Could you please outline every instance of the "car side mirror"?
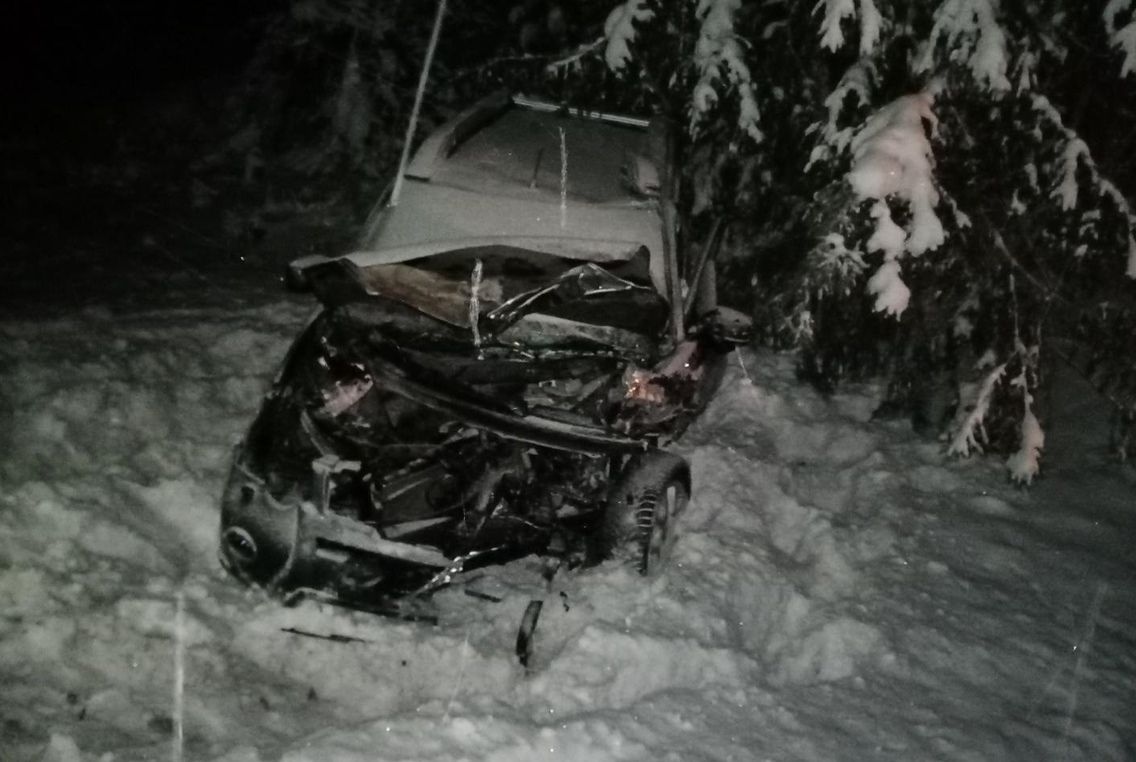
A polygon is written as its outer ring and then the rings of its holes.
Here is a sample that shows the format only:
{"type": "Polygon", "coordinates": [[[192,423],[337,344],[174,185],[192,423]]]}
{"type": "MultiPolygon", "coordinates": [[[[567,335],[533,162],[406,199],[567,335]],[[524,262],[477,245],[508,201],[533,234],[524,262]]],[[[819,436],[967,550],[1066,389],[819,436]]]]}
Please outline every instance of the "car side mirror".
{"type": "Polygon", "coordinates": [[[754,337],[753,321],[749,316],[737,310],[723,306],[719,306],[714,309],[702,315],[692,327],[692,333],[704,339],[715,343],[739,346],[751,342],[754,337]]]}
{"type": "Polygon", "coordinates": [[[297,293],[308,293],[311,289],[311,283],[306,270],[316,264],[327,262],[329,258],[323,255],[311,254],[292,260],[285,269],[283,279],[285,287],[290,291],[297,293]]]}

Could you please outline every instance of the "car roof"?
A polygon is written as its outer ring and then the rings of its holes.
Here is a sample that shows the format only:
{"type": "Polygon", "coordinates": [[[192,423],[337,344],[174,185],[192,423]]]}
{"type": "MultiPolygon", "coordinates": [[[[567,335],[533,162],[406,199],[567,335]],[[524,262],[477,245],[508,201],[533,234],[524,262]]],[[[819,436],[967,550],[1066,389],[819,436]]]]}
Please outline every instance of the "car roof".
{"type": "Polygon", "coordinates": [[[425,139],[407,168],[397,206],[381,206],[367,222],[356,251],[346,256],[357,265],[366,266],[406,261],[471,244],[483,245],[492,240],[579,259],[630,258],[645,246],[651,254],[652,281],[662,290],[662,224],[653,192],[658,188],[659,157],[664,155],[665,135],[656,123],[639,118],[574,110],[518,96],[495,94],[464,110],[425,139]]]}
{"type": "Polygon", "coordinates": [[[647,172],[654,170],[649,120],[599,113],[572,111],[548,103],[516,96],[504,99],[499,94],[484,100],[432,135],[417,152],[405,176],[450,186],[466,188],[508,197],[551,193],[559,200],[562,190],[570,200],[591,203],[634,203],[642,201],[646,188],[636,188],[629,180],[630,169],[648,161],[647,172]]]}

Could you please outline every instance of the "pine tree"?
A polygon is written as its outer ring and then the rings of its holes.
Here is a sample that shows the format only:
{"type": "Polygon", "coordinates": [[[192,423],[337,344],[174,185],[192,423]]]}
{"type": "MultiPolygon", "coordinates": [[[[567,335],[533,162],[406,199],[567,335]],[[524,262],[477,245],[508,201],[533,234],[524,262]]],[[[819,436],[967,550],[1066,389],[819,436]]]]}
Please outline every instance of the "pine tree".
{"type": "MultiPolygon", "coordinates": [[[[291,0],[284,10],[268,18],[258,52],[228,107],[234,135],[231,145],[251,163],[288,183],[359,198],[364,209],[394,173],[433,21],[434,5],[411,0],[291,0]]],[[[450,3],[443,41],[430,72],[430,84],[420,117],[420,137],[487,89],[478,77],[460,75],[498,52],[506,35],[495,31],[511,3],[450,3]]],[[[520,38],[519,28],[510,36],[520,38]]]]}

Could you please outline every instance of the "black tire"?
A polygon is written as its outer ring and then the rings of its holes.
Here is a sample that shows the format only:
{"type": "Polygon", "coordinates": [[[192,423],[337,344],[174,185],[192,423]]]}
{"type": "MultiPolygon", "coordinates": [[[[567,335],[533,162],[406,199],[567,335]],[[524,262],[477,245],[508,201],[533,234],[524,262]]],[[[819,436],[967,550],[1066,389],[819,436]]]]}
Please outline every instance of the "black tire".
{"type": "Polygon", "coordinates": [[[599,537],[599,544],[603,557],[616,559],[632,565],[641,575],[652,575],[664,566],[675,537],[674,531],[678,517],[685,508],[690,496],[690,477],[688,463],[674,454],[661,451],[653,451],[631,458],[610,492],[599,537]]]}

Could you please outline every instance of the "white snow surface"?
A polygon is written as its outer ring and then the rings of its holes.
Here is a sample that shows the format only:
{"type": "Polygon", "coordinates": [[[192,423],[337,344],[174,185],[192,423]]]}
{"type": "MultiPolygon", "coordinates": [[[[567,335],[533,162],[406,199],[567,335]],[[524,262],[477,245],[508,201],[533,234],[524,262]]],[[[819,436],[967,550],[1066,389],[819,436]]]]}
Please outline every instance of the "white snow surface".
{"type": "Polygon", "coordinates": [[[1048,427],[1047,471],[1030,492],[1010,487],[998,462],[946,458],[939,444],[917,439],[906,423],[872,420],[878,389],[862,385],[825,399],[794,381],[792,358],[747,350],[734,358],[722,391],[676,449],[692,462],[694,489],[668,569],[649,580],[613,563],[560,575],[547,598],[529,671],[511,655],[517,626],[529,598],[546,594],[534,558],[487,570],[437,595],[439,625],[394,621],[309,603],[289,609],[227,578],[213,553],[228,457],[309,308],[265,296],[264,303],[127,313],[98,310],[47,320],[4,319],[0,330],[0,760],[74,762],[176,759],[224,762],[438,760],[1127,760],[1136,755],[1135,476],[1099,461],[1102,448],[1089,403],[1062,406],[1048,427]],[[175,651],[184,652],[184,748],[174,748],[175,651]],[[184,628],[174,628],[178,596],[185,596],[184,628]],[[285,629],[356,639],[332,643],[285,629]],[[466,589],[497,595],[499,604],[470,597],[466,589]]]}

